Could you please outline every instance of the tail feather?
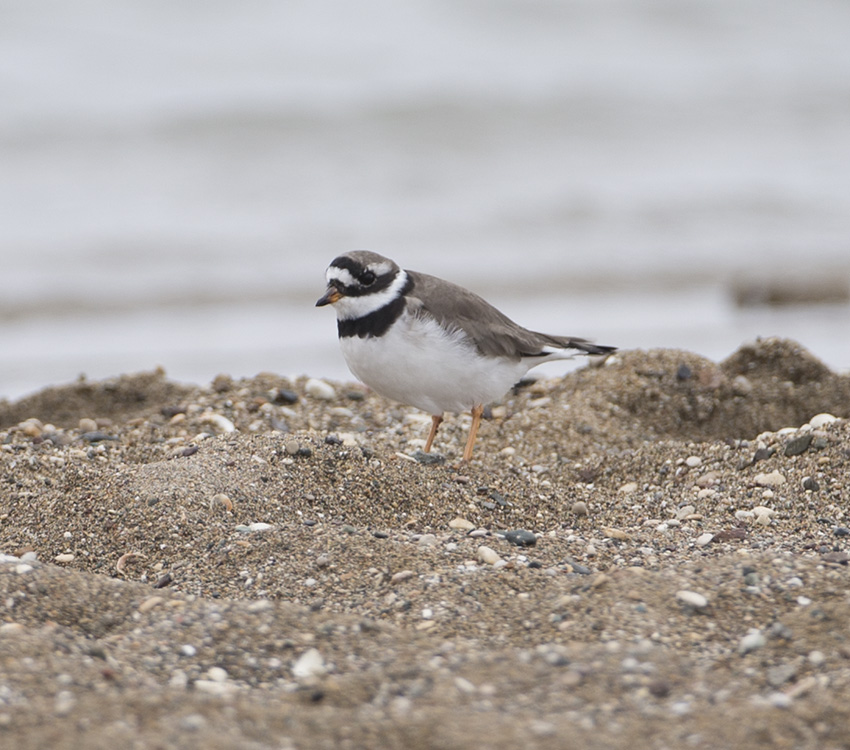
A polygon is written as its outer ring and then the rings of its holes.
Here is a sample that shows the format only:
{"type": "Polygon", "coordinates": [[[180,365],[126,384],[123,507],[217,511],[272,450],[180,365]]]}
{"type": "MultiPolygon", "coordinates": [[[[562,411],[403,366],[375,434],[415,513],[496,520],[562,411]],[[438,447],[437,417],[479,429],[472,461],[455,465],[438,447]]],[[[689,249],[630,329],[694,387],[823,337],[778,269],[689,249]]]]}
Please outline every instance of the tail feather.
{"type": "Polygon", "coordinates": [[[559,353],[564,357],[564,350],[574,350],[576,354],[584,354],[596,356],[607,355],[617,350],[618,347],[599,345],[582,338],[570,337],[559,337],[542,334],[538,334],[547,341],[548,345],[543,347],[540,351],[534,354],[529,354],[525,356],[545,356],[559,353]]]}

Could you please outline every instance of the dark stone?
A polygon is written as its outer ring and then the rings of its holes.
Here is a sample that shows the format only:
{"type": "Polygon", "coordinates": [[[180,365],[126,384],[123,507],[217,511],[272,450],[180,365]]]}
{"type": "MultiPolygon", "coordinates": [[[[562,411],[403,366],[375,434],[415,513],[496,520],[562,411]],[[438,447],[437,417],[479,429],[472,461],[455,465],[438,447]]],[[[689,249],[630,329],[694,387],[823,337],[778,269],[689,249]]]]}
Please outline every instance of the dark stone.
{"type": "Polygon", "coordinates": [[[327,435],[324,440],[324,443],[330,445],[338,445],[342,444],[342,440],[338,436],[334,435],[327,435]]]}
{"type": "Polygon", "coordinates": [[[676,375],[677,380],[682,381],[687,380],[691,378],[693,374],[691,368],[687,365],[683,363],[679,366],[677,370],[676,375]]]}
{"type": "Polygon", "coordinates": [[[163,588],[169,585],[173,582],[173,578],[171,572],[167,572],[162,576],[155,582],[153,588],[158,589],[163,588]]]}
{"type": "Polygon", "coordinates": [[[761,448],[756,451],[753,457],[752,463],[754,464],[760,461],[768,459],[775,453],[775,447],[769,448],[761,448]]]}
{"type": "Polygon", "coordinates": [[[651,695],[656,698],[666,698],[671,692],[671,684],[662,678],[660,678],[650,682],[648,688],[651,695]]]}
{"type": "Polygon", "coordinates": [[[588,575],[592,572],[589,568],[578,563],[570,558],[565,558],[565,562],[571,567],[573,572],[582,575],[588,575]]]}
{"type": "Polygon", "coordinates": [[[819,484],[813,477],[805,477],[802,484],[805,490],[809,490],[815,492],[820,489],[819,484]]]}
{"type": "Polygon", "coordinates": [[[811,433],[806,433],[793,438],[786,443],[784,454],[787,457],[799,455],[805,452],[809,447],[812,441],[813,437],[811,433]]]}
{"type": "Polygon", "coordinates": [[[413,455],[417,462],[424,465],[437,465],[444,464],[446,460],[444,456],[438,453],[426,453],[421,450],[417,450],[413,455]]]}
{"type": "Polygon", "coordinates": [[[508,507],[513,504],[506,500],[504,496],[500,493],[494,490],[489,495],[490,499],[502,507],[508,507]]]}
{"type": "Polygon", "coordinates": [[[850,530],[846,527],[837,527],[834,531],[835,535],[839,537],[843,537],[850,536],[850,530]]]}
{"type": "Polygon", "coordinates": [[[536,544],[537,540],[537,536],[533,533],[526,530],[521,529],[505,532],[504,537],[509,543],[523,547],[532,546],[536,544]]]}
{"type": "Polygon", "coordinates": [[[280,404],[293,404],[297,402],[299,398],[297,393],[288,389],[277,389],[274,395],[273,403],[280,404]]]}
{"type": "Polygon", "coordinates": [[[388,533],[384,531],[374,531],[373,534],[374,537],[380,539],[385,539],[389,537],[388,533]]]}
{"type": "Polygon", "coordinates": [[[92,431],[81,434],[81,439],[90,443],[96,443],[104,441],[118,441],[117,437],[101,431],[92,431]]]}

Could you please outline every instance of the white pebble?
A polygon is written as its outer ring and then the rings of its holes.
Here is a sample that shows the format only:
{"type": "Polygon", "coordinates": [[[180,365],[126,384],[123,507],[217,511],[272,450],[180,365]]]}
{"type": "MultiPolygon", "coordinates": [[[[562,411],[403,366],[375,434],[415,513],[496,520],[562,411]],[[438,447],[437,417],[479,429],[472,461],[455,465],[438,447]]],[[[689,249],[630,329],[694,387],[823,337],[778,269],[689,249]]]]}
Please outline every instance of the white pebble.
{"type": "Polygon", "coordinates": [[[230,695],[236,691],[236,685],[231,682],[222,682],[206,679],[198,679],[193,684],[194,689],[199,692],[221,697],[230,695]]]}
{"type": "Polygon", "coordinates": [[[714,539],[714,534],[707,532],[700,535],[696,540],[696,545],[702,547],[707,545],[714,539]]]}
{"type": "Polygon", "coordinates": [[[766,643],[766,638],[758,629],[752,629],[749,633],[741,638],[738,647],[738,651],[743,655],[762,648],[766,643]]]}
{"type": "Polygon", "coordinates": [[[449,522],[449,527],[453,529],[472,531],[475,527],[473,523],[466,519],[461,517],[456,517],[449,522]]]}
{"type": "Polygon", "coordinates": [[[692,505],[687,505],[678,509],[676,513],[676,518],[679,520],[684,520],[688,516],[695,512],[695,507],[692,505]]]}
{"type": "Polygon", "coordinates": [[[206,674],[209,679],[216,682],[225,682],[228,678],[228,674],[226,670],[220,667],[212,667],[208,669],[206,674]]]}
{"type": "Polygon", "coordinates": [[[65,716],[71,712],[76,704],[76,700],[73,694],[69,691],[61,691],[55,696],[54,707],[54,712],[59,716],[65,716]]]}
{"type": "Polygon", "coordinates": [[[236,428],[233,422],[229,419],[220,414],[214,413],[208,413],[203,416],[203,423],[209,424],[222,433],[231,433],[236,431],[236,428]]]}
{"type": "Polygon", "coordinates": [[[701,457],[697,456],[690,456],[685,460],[685,464],[690,468],[695,468],[701,465],[702,461],[701,457]]]}
{"type": "Polygon", "coordinates": [[[293,676],[297,679],[302,679],[324,675],[327,670],[320,652],[315,648],[310,648],[301,655],[292,666],[292,670],[293,676]]]}
{"type": "Polygon", "coordinates": [[[787,709],[792,705],[793,701],[792,697],[781,691],[775,691],[770,694],[767,700],[774,708],[787,709]]]}
{"type": "Polygon", "coordinates": [[[704,595],[688,590],[681,590],[676,593],[676,599],[695,609],[703,609],[708,606],[708,600],[704,595]]]}
{"type": "Polygon", "coordinates": [[[780,486],[786,482],[785,476],[778,471],[774,471],[769,473],[760,473],[755,476],[754,480],[757,485],[764,487],[776,487],[780,486]]]}
{"type": "Polygon", "coordinates": [[[75,559],[75,555],[70,553],[63,553],[58,555],[54,558],[55,562],[60,564],[69,563],[75,559]]]}
{"type": "Polygon", "coordinates": [[[810,598],[800,595],[796,600],[799,606],[804,607],[808,606],[813,602],[810,598]]]}
{"type": "Polygon", "coordinates": [[[812,666],[820,666],[826,661],[826,657],[824,653],[818,650],[813,650],[808,654],[807,658],[809,662],[812,666]]]}
{"type": "Polygon", "coordinates": [[[477,548],[477,556],[478,560],[485,563],[485,564],[494,565],[501,560],[501,559],[497,552],[488,546],[482,545],[477,548]]]}
{"type": "Polygon", "coordinates": [[[333,386],[321,379],[309,378],[305,385],[305,392],[310,396],[317,399],[326,401],[333,400],[336,396],[336,392],[333,386]]]}
{"type": "Polygon", "coordinates": [[[179,651],[181,655],[189,657],[194,657],[197,653],[196,647],[190,644],[185,644],[180,647],[179,651]]]}
{"type": "Polygon", "coordinates": [[[619,487],[618,492],[622,494],[630,494],[638,490],[638,484],[635,482],[629,482],[619,487]]]}
{"type": "Polygon", "coordinates": [[[828,424],[838,421],[838,418],[831,414],[827,413],[820,413],[812,418],[809,422],[809,424],[814,430],[828,424]]]}
{"type": "Polygon", "coordinates": [[[248,530],[252,532],[258,532],[267,531],[274,528],[272,524],[267,523],[263,522],[255,522],[248,525],[248,530]]]}

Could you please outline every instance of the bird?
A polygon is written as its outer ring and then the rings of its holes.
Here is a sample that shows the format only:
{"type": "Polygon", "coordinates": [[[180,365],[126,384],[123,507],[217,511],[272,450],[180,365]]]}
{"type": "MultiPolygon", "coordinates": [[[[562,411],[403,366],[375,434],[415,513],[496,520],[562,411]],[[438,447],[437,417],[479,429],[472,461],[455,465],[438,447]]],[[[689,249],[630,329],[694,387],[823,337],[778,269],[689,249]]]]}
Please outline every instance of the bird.
{"type": "Polygon", "coordinates": [[[445,413],[470,411],[473,417],[462,460],[469,463],[485,405],[501,397],[532,368],[547,361],[569,358],[578,354],[609,355],[617,347],[597,345],[583,338],[550,335],[531,331],[517,324],[477,294],[451,282],[420,272],[402,269],[395,261],[371,251],[357,250],[338,255],[326,270],[327,289],[315,306],[332,305],[335,309],[341,351],[352,374],[378,394],[429,413],[432,421],[424,452],[429,453],[445,413]]]}

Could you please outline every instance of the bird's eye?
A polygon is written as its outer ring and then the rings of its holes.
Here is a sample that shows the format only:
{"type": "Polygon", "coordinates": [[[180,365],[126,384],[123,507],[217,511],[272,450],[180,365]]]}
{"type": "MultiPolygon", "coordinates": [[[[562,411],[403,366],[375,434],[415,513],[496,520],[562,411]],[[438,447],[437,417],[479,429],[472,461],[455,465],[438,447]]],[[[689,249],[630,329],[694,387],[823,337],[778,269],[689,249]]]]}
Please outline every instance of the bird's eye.
{"type": "Polygon", "coordinates": [[[370,271],[366,271],[360,275],[359,279],[361,283],[365,286],[370,286],[376,281],[376,275],[370,271]]]}

